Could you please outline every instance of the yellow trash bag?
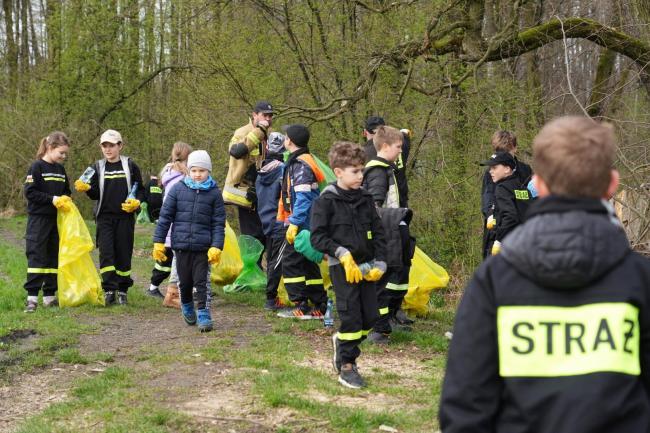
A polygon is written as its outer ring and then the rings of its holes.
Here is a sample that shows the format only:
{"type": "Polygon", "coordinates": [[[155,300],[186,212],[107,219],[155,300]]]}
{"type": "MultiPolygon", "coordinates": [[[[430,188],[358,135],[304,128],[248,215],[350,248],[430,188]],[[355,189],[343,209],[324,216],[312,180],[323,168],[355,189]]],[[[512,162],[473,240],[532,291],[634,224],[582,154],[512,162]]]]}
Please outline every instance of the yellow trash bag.
{"type": "MultiPolygon", "coordinates": [[[[322,277],[325,290],[327,290],[331,285],[331,281],[329,275],[329,268],[326,258],[319,265],[322,277]]],[[[279,284],[278,289],[278,296],[284,305],[288,306],[293,304],[289,300],[288,295],[285,288],[283,278],[282,278],[279,284]]]]}
{"type": "Polygon", "coordinates": [[[435,289],[446,287],[449,281],[449,276],[446,270],[441,266],[434,262],[420,249],[416,247],[409,275],[408,291],[402,303],[402,309],[411,313],[417,316],[422,316],[427,314],[429,310],[429,302],[431,291],[435,289]]]}
{"type": "Polygon", "coordinates": [[[225,232],[225,237],[224,246],[219,264],[211,267],[211,282],[217,285],[222,286],[233,283],[242,270],[243,264],[240,253],[237,237],[234,231],[226,221],[225,232]]]}
{"type": "Polygon", "coordinates": [[[58,278],[58,299],[61,307],[73,307],[88,303],[92,305],[104,305],[104,296],[99,275],[90,255],[94,247],[93,241],[89,233],[86,225],[75,204],[71,202],[71,209],[66,212],[57,210],[57,222],[59,238],[58,278]]]}

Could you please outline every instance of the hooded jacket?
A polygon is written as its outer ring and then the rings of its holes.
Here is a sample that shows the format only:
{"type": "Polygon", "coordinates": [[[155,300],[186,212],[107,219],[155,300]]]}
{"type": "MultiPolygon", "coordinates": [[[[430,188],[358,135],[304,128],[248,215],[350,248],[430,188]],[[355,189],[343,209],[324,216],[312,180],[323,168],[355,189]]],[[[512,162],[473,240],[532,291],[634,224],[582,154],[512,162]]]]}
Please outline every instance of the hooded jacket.
{"type": "MultiPolygon", "coordinates": [[[[170,163],[165,166],[163,170],[161,181],[163,188],[163,204],[167,197],[169,192],[174,185],[180,181],[182,181],[185,175],[181,172],[173,169],[173,165],[170,163]]],[[[165,246],[171,248],[171,232],[173,225],[171,225],[166,236],[165,242],[165,246]]]]}
{"type": "Polygon", "coordinates": [[[260,218],[264,235],[268,237],[273,236],[284,236],[284,223],[277,220],[278,202],[280,197],[284,164],[280,160],[274,159],[268,159],[263,165],[258,174],[255,184],[258,199],[257,208],[257,212],[260,218]]]}
{"type": "Polygon", "coordinates": [[[329,256],[330,264],[338,263],[336,256],[337,248],[342,247],[349,251],[357,264],[374,260],[386,262],[386,239],[382,223],[378,215],[371,195],[362,189],[348,195],[333,184],[327,186],[319,197],[313,204],[311,211],[311,243],[314,248],[329,256]]]}
{"type": "Polygon", "coordinates": [[[537,433],[626,432],[650,432],[650,261],[631,251],[622,228],[608,204],[598,200],[548,197],[539,200],[530,207],[527,222],[518,227],[505,239],[499,255],[489,258],[477,270],[465,291],[457,313],[440,404],[440,425],[444,433],[469,432],[537,433]]]}

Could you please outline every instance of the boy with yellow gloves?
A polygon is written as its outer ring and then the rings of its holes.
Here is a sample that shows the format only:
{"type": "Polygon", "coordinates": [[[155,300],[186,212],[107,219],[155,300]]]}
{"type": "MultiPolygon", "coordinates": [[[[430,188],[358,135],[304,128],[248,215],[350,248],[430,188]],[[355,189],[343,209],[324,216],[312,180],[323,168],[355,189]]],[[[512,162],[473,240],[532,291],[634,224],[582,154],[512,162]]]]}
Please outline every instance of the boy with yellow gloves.
{"type": "Polygon", "coordinates": [[[209,264],[218,264],[220,260],[225,238],[225,209],[221,192],[211,176],[212,166],[210,157],[205,150],[197,150],[189,155],[187,165],[190,174],[181,182],[176,183],[169,192],[164,202],[153,239],[154,245],[152,256],[157,262],[166,260],[164,241],[171,225],[171,244],[177,263],[182,316],[188,325],[197,325],[201,332],[211,331],[213,326],[209,309],[207,305],[207,280],[209,264]],[[193,288],[196,288],[197,312],[194,308],[193,288]]]}
{"type": "Polygon", "coordinates": [[[385,259],[386,244],[383,226],[376,210],[372,195],[362,189],[365,154],[362,148],[356,144],[347,142],[336,142],[329,153],[329,162],[337,178],[336,182],[327,186],[313,205],[311,216],[311,242],[314,248],[328,255],[328,262],[333,289],[336,295],[336,306],[341,323],[338,333],[333,335],[333,365],[339,376],[339,382],[346,387],[361,388],[366,384],[357,371],[356,360],[360,354],[359,345],[367,336],[379,316],[375,284],[381,279],[387,268],[385,259]],[[360,268],[369,268],[365,275],[360,268]]]}

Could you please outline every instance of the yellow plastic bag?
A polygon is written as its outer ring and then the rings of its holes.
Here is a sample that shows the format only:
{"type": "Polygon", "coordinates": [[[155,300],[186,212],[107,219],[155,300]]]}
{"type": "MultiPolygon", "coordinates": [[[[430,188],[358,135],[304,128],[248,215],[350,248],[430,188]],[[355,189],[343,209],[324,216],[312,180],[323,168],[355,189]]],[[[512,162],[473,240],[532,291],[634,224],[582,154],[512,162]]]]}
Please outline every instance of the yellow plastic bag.
{"type": "Polygon", "coordinates": [[[449,276],[446,270],[441,266],[434,262],[420,249],[416,247],[409,275],[409,284],[408,291],[402,303],[402,309],[410,312],[415,315],[420,316],[426,315],[429,310],[429,301],[432,290],[446,287],[449,281],[449,276]]]}
{"type": "Polygon", "coordinates": [[[211,279],[212,283],[221,286],[233,283],[242,270],[243,266],[243,262],[241,258],[237,237],[230,225],[226,221],[224,246],[219,264],[211,267],[211,279]]]}
{"type": "Polygon", "coordinates": [[[73,307],[88,303],[92,305],[104,305],[104,296],[99,275],[90,255],[94,245],[86,225],[75,204],[73,202],[69,211],[65,212],[61,210],[57,211],[57,223],[59,235],[59,253],[57,282],[58,280],[58,299],[61,307],[73,307]]]}

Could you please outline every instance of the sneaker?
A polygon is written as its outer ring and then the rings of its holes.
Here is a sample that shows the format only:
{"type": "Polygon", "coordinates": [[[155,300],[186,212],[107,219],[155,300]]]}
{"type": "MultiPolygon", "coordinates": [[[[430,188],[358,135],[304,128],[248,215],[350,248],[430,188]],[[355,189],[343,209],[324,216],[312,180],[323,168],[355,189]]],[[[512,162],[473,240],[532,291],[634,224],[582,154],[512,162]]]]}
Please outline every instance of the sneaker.
{"type": "Polygon", "coordinates": [[[119,292],[118,290],[117,295],[117,303],[120,305],[128,305],[127,294],[126,292],[119,292]]]}
{"type": "Polygon", "coordinates": [[[340,373],[338,380],[341,384],[349,388],[355,389],[359,389],[366,386],[366,383],[358,372],[356,364],[351,363],[347,363],[342,365],[340,373]]]}
{"type": "Polygon", "coordinates": [[[164,295],[160,292],[159,288],[156,287],[154,290],[148,289],[145,291],[146,295],[157,298],[164,299],[164,295]]]}
{"type": "Polygon", "coordinates": [[[302,307],[294,307],[296,308],[291,308],[283,310],[278,312],[277,316],[281,318],[295,318],[303,320],[308,320],[312,319],[312,314],[311,316],[312,311],[310,310],[305,311],[302,307]]]}
{"type": "Polygon", "coordinates": [[[339,352],[339,344],[338,333],[334,333],[332,336],[332,347],[333,353],[332,360],[332,364],[336,372],[339,373],[341,372],[341,358],[339,352]]]}
{"type": "Polygon", "coordinates": [[[272,311],[276,311],[281,309],[284,307],[279,298],[274,298],[276,299],[267,299],[265,303],[264,308],[266,310],[272,311]]]}
{"type": "Polygon", "coordinates": [[[55,297],[53,297],[53,299],[49,301],[43,300],[43,307],[46,308],[58,307],[59,306],[59,302],[57,298],[55,297]]]}
{"type": "Polygon", "coordinates": [[[104,296],[105,301],[105,305],[108,306],[114,304],[116,299],[114,291],[109,291],[105,292],[105,298],[104,296]]]}
{"type": "Polygon", "coordinates": [[[32,313],[36,311],[38,303],[33,301],[27,301],[26,304],[26,306],[24,310],[25,313],[32,313]]]}
{"type": "Polygon", "coordinates": [[[197,319],[196,323],[198,324],[198,329],[202,332],[207,332],[212,331],[213,327],[213,323],[211,318],[210,311],[206,308],[202,309],[198,309],[197,314],[197,319]]]}
{"type": "Polygon", "coordinates": [[[400,323],[395,317],[391,317],[389,320],[389,324],[390,324],[392,330],[395,331],[410,332],[412,331],[412,327],[405,324],[400,323]]]}
{"type": "Polygon", "coordinates": [[[319,308],[314,307],[311,312],[310,315],[311,315],[311,319],[318,320],[324,320],[324,315],[319,308]]]}
{"type": "Polygon", "coordinates": [[[196,324],[197,320],[197,317],[194,308],[194,304],[195,303],[191,302],[190,303],[182,304],[181,307],[182,315],[186,323],[191,326],[196,324]]]}
{"type": "Polygon", "coordinates": [[[390,334],[386,334],[374,331],[371,331],[368,335],[367,340],[372,343],[374,344],[378,344],[382,345],[387,344],[390,342],[390,334]]]}
{"type": "Polygon", "coordinates": [[[401,325],[411,325],[415,323],[414,319],[410,319],[404,311],[404,310],[400,309],[395,312],[394,317],[395,321],[401,325]]]}

